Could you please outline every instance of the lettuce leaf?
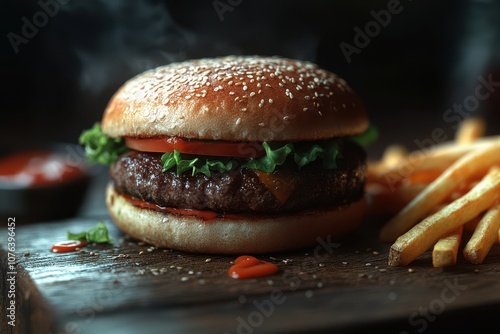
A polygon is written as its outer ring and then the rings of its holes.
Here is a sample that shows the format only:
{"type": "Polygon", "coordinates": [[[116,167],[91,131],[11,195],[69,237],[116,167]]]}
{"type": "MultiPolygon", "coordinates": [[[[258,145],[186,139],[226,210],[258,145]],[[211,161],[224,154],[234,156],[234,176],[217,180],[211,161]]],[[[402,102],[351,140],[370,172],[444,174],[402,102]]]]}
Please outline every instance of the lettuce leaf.
{"type": "Polygon", "coordinates": [[[323,146],[316,143],[309,147],[300,149],[296,149],[293,144],[286,144],[273,150],[268,143],[264,142],[263,146],[266,154],[262,157],[248,160],[244,159],[228,158],[212,158],[194,157],[190,155],[182,154],[177,151],[165,153],[162,157],[163,171],[169,170],[175,167],[178,175],[190,170],[192,175],[202,173],[209,177],[212,171],[225,172],[233,170],[233,167],[240,166],[243,168],[256,169],[267,173],[271,173],[279,166],[285,163],[288,158],[292,156],[299,169],[321,158],[323,168],[333,169],[337,167],[337,159],[339,156],[339,140],[331,140],[323,143],[323,146]]]}
{"type": "Polygon", "coordinates": [[[73,233],[68,230],[67,235],[68,240],[86,240],[87,242],[104,243],[112,243],[113,239],[109,237],[107,228],[103,221],[99,221],[96,226],[91,228],[89,231],[85,231],[77,233],[73,233]]]}
{"type": "Polygon", "coordinates": [[[233,166],[233,162],[229,160],[225,162],[217,159],[206,159],[189,155],[182,154],[176,150],[173,152],[168,152],[162,155],[161,160],[163,164],[163,168],[162,171],[164,172],[176,166],[176,173],[179,175],[187,171],[191,170],[191,175],[194,175],[198,173],[202,173],[209,177],[210,177],[212,171],[223,172],[232,170],[233,166]]]}
{"type": "Polygon", "coordinates": [[[261,144],[265,150],[265,154],[262,158],[252,159],[242,165],[242,167],[260,170],[266,173],[270,173],[274,171],[276,167],[283,164],[286,160],[289,155],[293,153],[294,149],[292,144],[287,144],[281,147],[274,150],[270,148],[269,144],[265,142],[261,144]]]}
{"type": "Polygon", "coordinates": [[[127,151],[128,149],[125,144],[123,139],[119,139],[111,138],[104,134],[99,123],[95,123],[93,127],[83,132],[79,139],[80,144],[85,145],[85,152],[87,160],[91,163],[100,163],[106,165],[111,165],[119,155],[127,151]]]}
{"type": "Polygon", "coordinates": [[[378,130],[375,126],[371,125],[370,125],[367,130],[363,133],[359,135],[351,137],[349,139],[354,142],[364,147],[366,147],[370,145],[375,142],[378,138],[379,135],[378,130]]]}

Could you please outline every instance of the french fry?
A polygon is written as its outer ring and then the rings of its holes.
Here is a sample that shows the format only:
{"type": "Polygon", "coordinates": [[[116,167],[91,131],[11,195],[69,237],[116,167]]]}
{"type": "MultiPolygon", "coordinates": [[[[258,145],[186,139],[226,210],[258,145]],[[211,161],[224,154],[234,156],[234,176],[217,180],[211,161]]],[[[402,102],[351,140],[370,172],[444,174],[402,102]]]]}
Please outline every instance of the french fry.
{"type": "Polygon", "coordinates": [[[429,170],[444,171],[452,164],[463,156],[469,153],[483,148],[492,144],[500,142],[500,136],[482,137],[471,144],[458,145],[454,142],[443,143],[424,151],[415,151],[410,153],[400,162],[390,167],[382,164],[377,168],[369,171],[369,181],[378,183],[391,185],[402,181],[415,173],[429,171],[429,170]]]}
{"type": "Polygon", "coordinates": [[[463,251],[464,258],[474,264],[481,264],[493,245],[498,239],[498,232],[500,228],[500,204],[498,204],[488,210],[479,222],[470,239],[467,243],[463,251]]]}
{"type": "Polygon", "coordinates": [[[477,174],[482,170],[486,169],[490,166],[500,164],[500,141],[469,153],[458,160],[447,169],[434,181],[420,193],[405,207],[400,211],[386,224],[382,228],[380,232],[380,239],[385,242],[393,242],[401,235],[406,232],[421,219],[430,212],[433,207],[441,202],[456,188],[457,184],[465,181],[470,177],[477,174]]]}
{"type": "Polygon", "coordinates": [[[484,135],[486,127],[486,125],[483,119],[479,117],[470,117],[472,118],[465,119],[460,125],[455,137],[455,142],[460,145],[472,143],[473,142],[484,135]]]}
{"type": "Polygon", "coordinates": [[[429,184],[431,183],[442,174],[443,170],[428,170],[426,171],[425,171],[414,173],[407,178],[405,179],[403,183],[424,184],[429,184]]]}
{"type": "Polygon", "coordinates": [[[438,241],[434,246],[432,253],[432,261],[434,267],[443,267],[452,266],[456,264],[459,247],[461,243],[463,231],[463,226],[460,226],[454,230],[438,241]]]}
{"type": "Polygon", "coordinates": [[[408,154],[408,151],[404,146],[395,144],[387,147],[384,152],[382,158],[382,163],[384,163],[389,168],[396,165],[402,161],[408,154]]]}
{"type": "Polygon", "coordinates": [[[467,194],[446,206],[436,213],[426,218],[398,238],[390,248],[388,264],[391,266],[402,266],[407,265],[434,245],[441,237],[476,217],[482,212],[489,208],[500,199],[500,167],[492,167],[485,177],[473,188],[467,194]]]}
{"type": "Polygon", "coordinates": [[[401,162],[405,157],[408,153],[407,149],[401,145],[394,144],[387,147],[384,151],[381,161],[372,162],[368,164],[368,181],[370,182],[371,179],[376,180],[380,175],[384,174],[387,170],[401,162]]]}
{"type": "Polygon", "coordinates": [[[368,213],[369,216],[394,215],[403,208],[425,188],[426,184],[409,184],[405,185],[402,185],[393,191],[381,186],[369,186],[366,191],[366,195],[369,204],[368,213]]]}

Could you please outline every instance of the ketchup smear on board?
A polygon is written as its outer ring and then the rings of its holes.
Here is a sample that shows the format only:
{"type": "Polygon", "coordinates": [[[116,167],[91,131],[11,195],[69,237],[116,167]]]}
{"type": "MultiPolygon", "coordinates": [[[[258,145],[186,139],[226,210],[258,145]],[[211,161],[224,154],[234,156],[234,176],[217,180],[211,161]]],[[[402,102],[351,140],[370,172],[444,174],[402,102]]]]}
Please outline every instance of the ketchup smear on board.
{"type": "Polygon", "coordinates": [[[232,278],[239,279],[244,279],[253,278],[272,275],[278,272],[279,268],[274,264],[264,261],[258,259],[252,256],[244,255],[245,256],[240,256],[234,261],[234,265],[230,267],[228,273],[232,278]]]}
{"type": "Polygon", "coordinates": [[[41,186],[55,184],[74,179],[84,175],[84,171],[77,166],[69,164],[64,157],[54,152],[43,150],[31,150],[17,153],[0,158],[0,182],[20,186],[41,186]]]}
{"type": "Polygon", "coordinates": [[[69,240],[67,241],[63,241],[56,243],[51,247],[51,251],[55,253],[59,253],[76,251],[79,248],[83,247],[87,245],[87,241],[83,240],[69,240]]]}

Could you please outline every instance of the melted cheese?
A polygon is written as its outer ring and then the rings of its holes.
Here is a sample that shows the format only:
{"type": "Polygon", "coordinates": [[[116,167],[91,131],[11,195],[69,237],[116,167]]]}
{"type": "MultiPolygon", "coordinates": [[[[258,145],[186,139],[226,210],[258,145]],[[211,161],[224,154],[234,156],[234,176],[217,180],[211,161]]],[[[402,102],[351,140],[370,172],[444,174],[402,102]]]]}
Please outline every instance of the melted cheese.
{"type": "Polygon", "coordinates": [[[273,174],[267,173],[261,171],[255,170],[255,172],[259,179],[270,191],[275,197],[281,205],[285,203],[294,191],[295,186],[293,177],[290,177],[290,175],[277,173],[273,174]]]}

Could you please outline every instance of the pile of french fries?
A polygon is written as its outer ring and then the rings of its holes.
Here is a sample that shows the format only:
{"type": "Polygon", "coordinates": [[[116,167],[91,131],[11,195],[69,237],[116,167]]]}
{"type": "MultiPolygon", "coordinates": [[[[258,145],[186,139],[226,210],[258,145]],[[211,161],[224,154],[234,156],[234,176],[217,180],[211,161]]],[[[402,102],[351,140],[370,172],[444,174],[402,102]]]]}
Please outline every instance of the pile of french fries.
{"type": "Polygon", "coordinates": [[[443,267],[455,265],[461,244],[466,241],[462,251],[464,258],[471,263],[481,264],[494,244],[500,242],[500,136],[485,137],[485,122],[480,118],[468,118],[461,123],[454,140],[443,143],[437,143],[427,150],[409,152],[403,147],[395,145],[388,147],[379,161],[369,162],[368,169],[367,196],[371,215],[386,215],[392,218],[381,228],[380,237],[383,242],[393,243],[390,249],[388,263],[391,267],[408,265],[419,256],[432,248],[432,262],[434,267],[443,267]],[[465,241],[465,235],[471,236],[465,241]]]}

